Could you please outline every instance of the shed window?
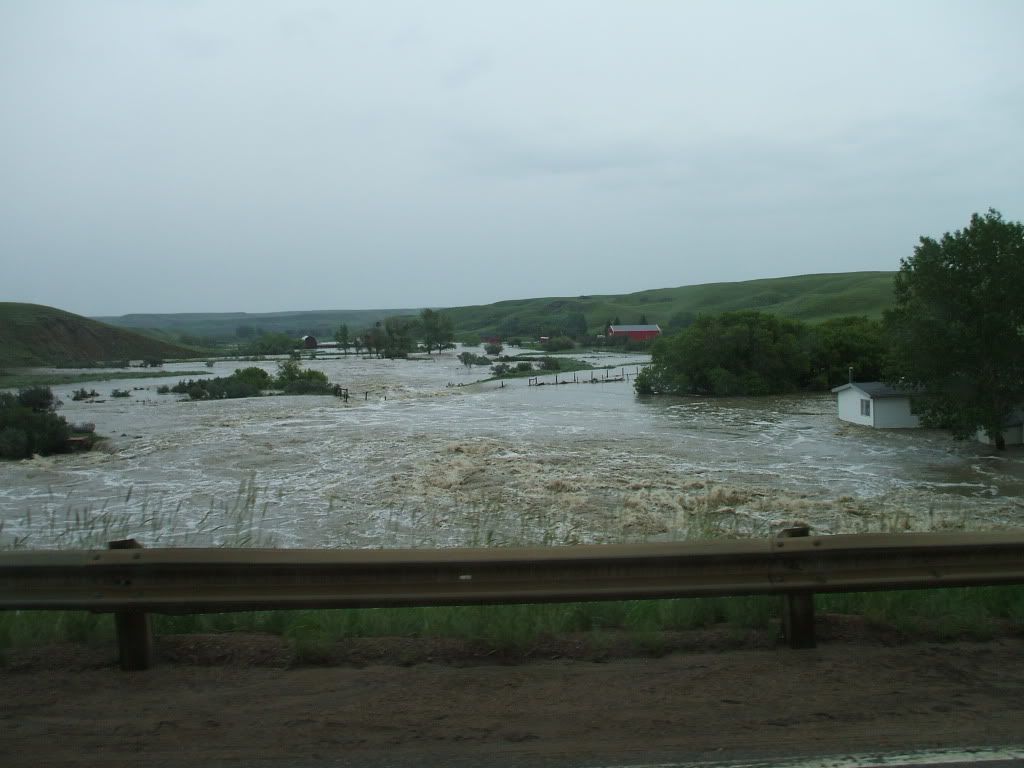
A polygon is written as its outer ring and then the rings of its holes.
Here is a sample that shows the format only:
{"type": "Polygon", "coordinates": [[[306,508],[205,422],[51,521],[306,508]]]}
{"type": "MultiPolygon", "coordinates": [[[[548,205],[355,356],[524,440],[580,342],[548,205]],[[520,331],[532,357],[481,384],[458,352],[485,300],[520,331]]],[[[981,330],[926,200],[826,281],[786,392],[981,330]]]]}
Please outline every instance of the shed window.
{"type": "Polygon", "coordinates": [[[871,400],[867,399],[860,399],[860,412],[862,416],[869,417],[871,416],[871,400]]]}

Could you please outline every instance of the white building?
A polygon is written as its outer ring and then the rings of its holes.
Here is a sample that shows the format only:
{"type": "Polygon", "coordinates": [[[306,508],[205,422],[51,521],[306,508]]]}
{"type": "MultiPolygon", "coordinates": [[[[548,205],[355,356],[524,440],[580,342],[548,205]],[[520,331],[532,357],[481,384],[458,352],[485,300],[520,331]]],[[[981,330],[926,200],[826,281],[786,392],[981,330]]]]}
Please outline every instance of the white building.
{"type": "Polygon", "coordinates": [[[877,428],[915,428],[920,426],[920,418],[911,412],[910,395],[904,390],[895,388],[880,382],[851,382],[832,389],[837,395],[839,419],[849,422],[877,428]]]}

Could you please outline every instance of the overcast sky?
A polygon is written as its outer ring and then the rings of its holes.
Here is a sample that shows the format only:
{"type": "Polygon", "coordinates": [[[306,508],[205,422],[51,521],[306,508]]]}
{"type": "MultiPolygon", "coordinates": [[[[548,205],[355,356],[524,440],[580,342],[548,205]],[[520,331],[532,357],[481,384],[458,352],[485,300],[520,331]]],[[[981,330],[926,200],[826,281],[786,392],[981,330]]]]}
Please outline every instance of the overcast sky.
{"type": "Polygon", "coordinates": [[[705,2],[498,0],[399,2],[0,0],[0,300],[43,303],[90,316],[140,312],[243,311],[450,306],[538,296],[592,294],[820,272],[896,269],[921,236],[964,227],[971,213],[997,207],[1009,219],[1024,220],[1024,2],[868,2],[705,2]]]}

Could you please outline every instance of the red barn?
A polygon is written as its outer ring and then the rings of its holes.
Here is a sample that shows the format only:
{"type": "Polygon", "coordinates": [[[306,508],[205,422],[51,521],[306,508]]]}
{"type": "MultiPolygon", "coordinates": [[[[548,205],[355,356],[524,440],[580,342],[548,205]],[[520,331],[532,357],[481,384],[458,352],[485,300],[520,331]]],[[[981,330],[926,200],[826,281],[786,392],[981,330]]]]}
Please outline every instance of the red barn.
{"type": "Polygon", "coordinates": [[[651,325],[613,325],[609,326],[608,337],[626,337],[634,341],[648,341],[653,339],[661,334],[660,326],[655,324],[651,325]]]}

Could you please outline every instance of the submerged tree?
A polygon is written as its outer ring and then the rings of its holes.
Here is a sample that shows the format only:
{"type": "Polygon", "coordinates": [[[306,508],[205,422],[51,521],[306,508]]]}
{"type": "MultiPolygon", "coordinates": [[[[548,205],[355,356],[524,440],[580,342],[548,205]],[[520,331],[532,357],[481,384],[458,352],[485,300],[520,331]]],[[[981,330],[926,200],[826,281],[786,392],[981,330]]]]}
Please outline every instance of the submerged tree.
{"type": "Polygon", "coordinates": [[[348,325],[342,322],[335,334],[335,339],[339,346],[347,356],[347,350],[351,344],[348,325]]]}
{"type": "Polygon", "coordinates": [[[802,323],[752,311],[702,316],[691,326],[675,336],[658,338],[652,349],[652,364],[637,377],[635,387],[638,393],[702,394],[707,395],[762,395],[793,391],[809,386],[811,374],[807,340],[807,327],[802,323]]]}
{"type": "Polygon", "coordinates": [[[991,208],[985,215],[974,214],[967,229],[944,234],[939,241],[923,236],[911,257],[903,259],[895,280],[896,306],[884,318],[895,343],[894,358],[902,383],[920,388],[924,392],[914,400],[924,424],[949,428],[963,438],[982,428],[999,449],[1005,448],[1002,429],[1014,410],[1024,404],[1024,301],[1020,295],[1024,279],[1024,224],[1004,221],[1000,213],[991,208]]]}
{"type": "Polygon", "coordinates": [[[447,314],[427,308],[421,311],[419,322],[424,344],[427,348],[428,354],[435,346],[439,351],[452,346],[454,338],[454,323],[447,314]]]}

